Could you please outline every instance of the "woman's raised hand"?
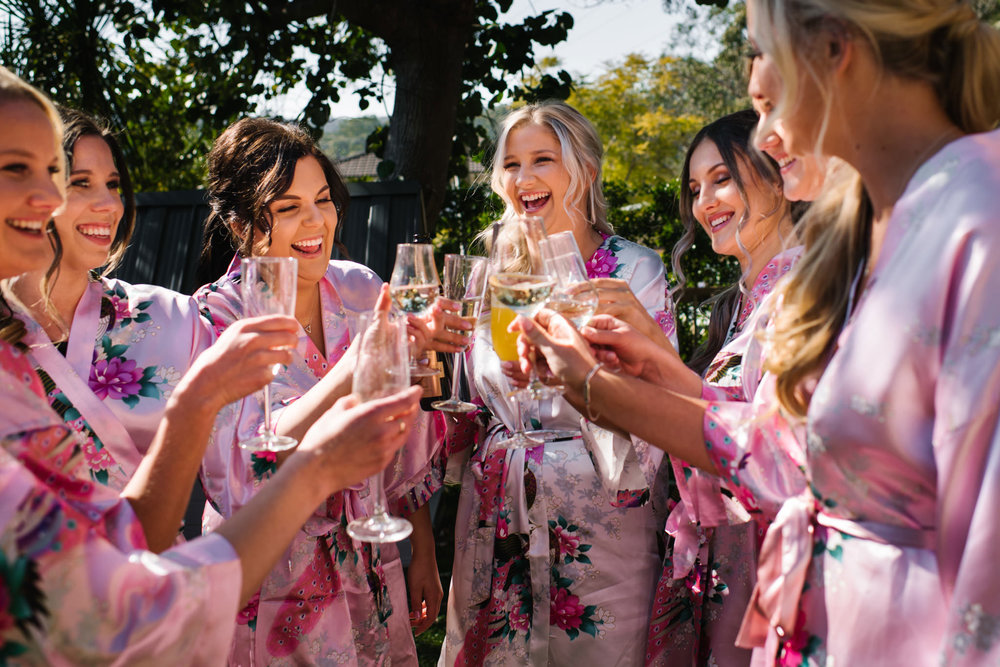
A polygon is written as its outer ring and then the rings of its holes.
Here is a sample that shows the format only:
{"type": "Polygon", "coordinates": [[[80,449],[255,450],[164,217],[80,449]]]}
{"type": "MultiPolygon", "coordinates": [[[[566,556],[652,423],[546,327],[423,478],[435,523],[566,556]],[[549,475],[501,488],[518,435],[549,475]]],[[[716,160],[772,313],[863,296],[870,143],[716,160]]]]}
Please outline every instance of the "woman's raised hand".
{"type": "Polygon", "coordinates": [[[405,442],[419,410],[420,386],[412,386],[393,395],[360,403],[353,394],[340,399],[308,429],[299,446],[296,456],[312,456],[316,466],[323,468],[321,478],[330,483],[329,494],[354,485],[383,470],[390,462],[394,454],[405,442]]]}
{"type": "Polygon", "coordinates": [[[427,347],[439,352],[454,353],[463,351],[469,345],[469,335],[458,332],[472,331],[474,324],[471,320],[455,314],[461,310],[461,303],[439,296],[423,321],[426,325],[428,334],[427,347]]]}
{"type": "Polygon", "coordinates": [[[584,379],[597,362],[589,344],[570,322],[554,311],[542,309],[533,320],[518,315],[510,330],[519,330],[522,335],[518,340],[518,349],[522,371],[527,375],[533,363],[541,379],[551,378],[567,387],[567,391],[574,391],[581,387],[584,379]]]}
{"type": "Polygon", "coordinates": [[[656,359],[664,352],[655,342],[628,323],[610,315],[598,315],[591,319],[586,326],[582,327],[580,334],[594,347],[596,359],[612,370],[619,370],[633,376],[656,383],[660,375],[656,359]]]}
{"type": "Polygon", "coordinates": [[[599,278],[589,281],[598,289],[599,303],[596,315],[606,315],[611,316],[629,325],[638,332],[670,351],[673,347],[661,328],[639,301],[626,281],[620,279],[604,278],[599,278]]]}
{"type": "Polygon", "coordinates": [[[270,315],[238,320],[228,327],[214,344],[199,355],[174,392],[174,396],[182,396],[194,406],[212,409],[216,412],[226,405],[262,388],[274,378],[272,367],[276,364],[289,365],[292,361],[292,351],[297,343],[297,322],[293,317],[282,315],[270,315]]]}

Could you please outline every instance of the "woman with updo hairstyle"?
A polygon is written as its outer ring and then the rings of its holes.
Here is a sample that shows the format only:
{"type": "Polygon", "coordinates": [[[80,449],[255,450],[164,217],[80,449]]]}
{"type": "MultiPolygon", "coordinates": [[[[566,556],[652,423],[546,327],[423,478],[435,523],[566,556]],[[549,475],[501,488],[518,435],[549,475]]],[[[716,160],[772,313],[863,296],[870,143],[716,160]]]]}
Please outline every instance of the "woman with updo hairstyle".
{"type": "MultiPolygon", "coordinates": [[[[482,402],[481,420],[449,440],[449,471],[462,482],[456,527],[456,546],[442,664],[640,664],[659,561],[656,520],[648,492],[661,458],[660,452],[598,427],[560,397],[536,401],[531,419],[536,428],[551,429],[543,444],[526,449],[505,449],[497,445],[514,430],[516,417],[508,395],[522,378],[513,361],[500,362],[489,331],[490,312],[487,298],[467,367],[475,401],[482,402]],[[616,476],[592,458],[591,450],[631,452],[627,466],[616,476]]],[[[496,256],[510,258],[504,271],[527,267],[524,236],[515,218],[524,214],[542,217],[547,233],[571,232],[600,293],[602,308],[632,303],[659,338],[667,339],[656,321],[666,321],[664,265],[657,253],[614,234],[607,220],[601,178],[603,147],[591,123],[577,111],[563,102],[545,102],[514,109],[503,120],[493,161],[491,185],[504,202],[504,231],[498,236],[496,256]]],[[[490,244],[489,228],[482,237],[490,244]]]]}
{"type": "MultiPolygon", "coordinates": [[[[1000,661],[1000,580],[994,573],[1000,538],[995,502],[1000,493],[1000,282],[1000,225],[1000,32],[978,19],[970,2],[945,0],[749,0],[748,27],[758,69],[774,71],[755,92],[764,137],[780,121],[788,155],[830,155],[852,168],[829,174],[823,191],[799,223],[806,249],[794,272],[776,290],[781,303],[767,337],[766,376],[752,404],[682,401],[642,384],[643,405],[624,406],[617,418],[642,433],[653,427],[647,410],[674,421],[672,431],[654,442],[723,478],[745,502],[775,495],[774,471],[790,464],[805,471],[809,491],[788,497],[776,513],[762,545],[757,585],[737,641],[757,649],[764,664],[827,665],[831,664],[980,665],[1000,661]],[[788,446],[788,430],[800,432],[799,449],[788,446]]],[[[566,328],[529,327],[529,336],[564,380],[579,375],[588,360],[566,328]]],[[[615,410],[629,380],[598,375],[590,389],[605,410],[615,410]]]]}
{"type": "MultiPolygon", "coordinates": [[[[349,200],[347,189],[332,163],[305,131],[295,125],[259,118],[246,118],[231,125],[218,137],[207,159],[211,225],[226,230],[237,253],[225,276],[195,293],[203,315],[219,333],[243,317],[240,258],[254,256],[295,257],[298,268],[296,307],[299,340],[291,362],[271,383],[272,423],[276,432],[297,438],[339,398],[350,392],[357,351],[352,342],[351,316],[388,305],[386,290],[376,273],[353,261],[329,259],[349,200]]],[[[405,579],[397,545],[356,542],[346,532],[348,522],[372,513],[374,499],[366,484],[328,497],[297,537],[283,563],[269,574],[258,594],[240,614],[230,657],[232,664],[318,664],[332,656],[353,664],[372,664],[391,658],[393,664],[416,664],[416,651],[412,633],[424,631],[436,618],[443,594],[437,568],[427,501],[442,482],[434,461],[444,430],[440,413],[421,413],[405,448],[383,475],[389,511],[409,518],[414,525],[412,560],[405,579]]],[[[202,526],[210,531],[266,487],[284,457],[273,452],[247,452],[237,444],[258,434],[265,414],[256,396],[227,407],[220,416],[201,474],[208,501],[202,526]]],[[[458,331],[469,327],[464,320],[439,310],[428,323],[429,345],[443,351],[456,351],[465,337],[446,331],[438,322],[458,331]]]]}
{"type": "MultiPolygon", "coordinates": [[[[240,321],[198,359],[173,390],[159,431],[123,492],[93,482],[83,434],[49,406],[50,396],[28,348],[7,328],[0,347],[0,588],[3,592],[0,629],[0,662],[22,664],[223,664],[240,605],[248,599],[316,505],[333,492],[352,485],[385,466],[406,437],[419,394],[411,390],[361,406],[353,399],[341,401],[329,417],[311,429],[262,494],[213,534],[154,554],[148,550],[147,535],[156,536],[173,511],[172,530],[175,534],[218,408],[260,387],[271,378],[271,365],[290,361],[286,346],[294,344],[293,319],[274,315],[240,321]]],[[[52,238],[61,228],[49,225],[52,215],[62,215],[65,158],[58,113],[42,94],[0,66],[0,274],[2,281],[52,266],[52,238]]],[[[74,166],[86,163],[77,153],[74,166]]]]}

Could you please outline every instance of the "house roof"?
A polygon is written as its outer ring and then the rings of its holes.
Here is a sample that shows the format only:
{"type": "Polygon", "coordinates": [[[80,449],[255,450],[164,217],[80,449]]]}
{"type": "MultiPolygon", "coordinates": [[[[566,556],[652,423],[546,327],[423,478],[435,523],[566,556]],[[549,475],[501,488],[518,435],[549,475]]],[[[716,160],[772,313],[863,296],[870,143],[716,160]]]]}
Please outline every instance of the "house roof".
{"type": "MultiPolygon", "coordinates": [[[[372,153],[363,153],[346,157],[337,161],[337,167],[342,177],[346,180],[378,177],[377,169],[382,160],[372,153]]],[[[468,172],[473,175],[479,174],[485,171],[484,167],[476,160],[468,159],[468,172]]]]}

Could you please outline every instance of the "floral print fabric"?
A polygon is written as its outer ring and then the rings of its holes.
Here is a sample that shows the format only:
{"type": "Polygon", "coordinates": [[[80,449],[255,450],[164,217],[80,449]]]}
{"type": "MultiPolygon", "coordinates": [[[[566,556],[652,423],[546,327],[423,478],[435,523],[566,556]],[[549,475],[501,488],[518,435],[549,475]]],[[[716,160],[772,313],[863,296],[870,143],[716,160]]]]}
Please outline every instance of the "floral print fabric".
{"type": "MultiPolygon", "coordinates": [[[[680,500],[671,507],[667,525],[666,557],[656,592],[646,654],[646,665],[748,665],[752,652],[735,646],[736,636],[755,581],[756,555],[766,524],[757,511],[749,513],[716,478],[671,457],[677,494],[680,500]]],[[[743,359],[766,310],[761,304],[771,292],[776,281],[789,272],[801,255],[802,247],[795,247],[778,254],[763,268],[751,287],[747,304],[741,307],[733,338],[718,353],[705,372],[706,394],[737,401],[760,380],[754,376],[753,366],[744,367],[743,359]]]]}
{"type": "Polygon", "coordinates": [[[230,544],[217,535],[197,540],[156,555],[146,551],[142,529],[128,505],[112,490],[90,480],[79,437],[46,403],[45,391],[25,354],[0,342],[0,393],[3,397],[0,427],[0,519],[5,527],[0,544],[0,657],[18,664],[152,664],[222,664],[232,632],[241,575],[239,562],[230,544]]]}
{"type": "MultiPolygon", "coordinates": [[[[995,502],[1000,482],[1000,310],[996,296],[1000,291],[1000,232],[996,215],[1000,185],[1000,131],[965,137],[950,144],[919,168],[892,212],[878,262],[824,372],[816,383],[804,428],[802,464],[808,475],[809,495],[786,501],[764,541],[760,571],[789,614],[772,613],[770,596],[761,596],[748,620],[748,638],[765,645],[764,656],[775,664],[835,664],[980,665],[1000,661],[1000,581],[993,574],[1000,541],[995,502]],[[779,561],[806,570],[800,586],[781,586],[779,561]],[[781,619],[784,637],[767,630],[767,617],[781,619]]],[[[713,404],[706,414],[706,435],[717,463],[747,497],[764,506],[781,493],[759,470],[780,468],[781,457],[795,464],[794,448],[774,447],[789,426],[773,415],[773,385],[765,378],[760,391],[772,393],[753,403],[750,415],[730,403],[713,404]]]]}
{"type": "Polygon", "coordinates": [[[18,317],[25,322],[27,333],[25,338],[51,407],[84,438],[84,455],[91,478],[118,491],[124,488],[152,441],[172,391],[196,357],[214,341],[213,333],[202,321],[191,297],[151,285],[134,285],[107,278],[89,283],[77,307],[63,355],[51,342],[23,305],[11,299],[18,317]]]}
{"type": "MultiPolygon", "coordinates": [[[[350,664],[416,664],[416,651],[409,625],[405,583],[398,551],[394,544],[375,545],[351,540],[345,529],[350,520],[370,514],[374,502],[366,484],[332,495],[305,525],[277,566],[266,578],[259,596],[241,613],[229,660],[231,664],[325,664],[338,661],[350,664]]],[[[322,324],[327,356],[325,360],[303,330],[292,365],[284,369],[271,384],[274,423],[280,423],[282,408],[314,386],[347,350],[351,342],[348,315],[372,309],[382,281],[370,270],[354,262],[332,261],[319,285],[323,316],[322,324]]],[[[247,453],[235,443],[258,433],[264,415],[257,395],[228,406],[219,416],[213,441],[203,463],[202,478],[210,504],[205,510],[204,529],[210,530],[248,501],[276,468],[276,455],[266,452],[247,453]]],[[[419,508],[442,483],[433,462],[444,435],[436,414],[425,414],[418,418],[409,441],[383,475],[389,506],[400,513],[419,508]]],[[[239,264],[235,261],[224,278],[199,290],[196,297],[206,321],[220,332],[241,315],[239,264]]]]}
{"type": "MultiPolygon", "coordinates": [[[[514,414],[506,395],[509,390],[491,345],[487,313],[480,320],[473,348],[467,356],[476,398],[482,403],[478,430],[463,422],[448,440],[449,474],[462,480],[456,532],[456,551],[441,664],[640,664],[658,565],[657,528],[649,498],[649,488],[661,456],[642,442],[634,447],[637,488],[606,489],[580,435],[523,450],[506,450],[495,446],[513,428],[514,414]]],[[[625,279],[650,313],[667,312],[663,299],[665,285],[662,259],[652,251],[615,236],[609,236],[587,263],[590,278],[608,276],[625,279]]],[[[541,401],[527,415],[532,425],[580,433],[580,415],[561,399],[541,401]]]]}

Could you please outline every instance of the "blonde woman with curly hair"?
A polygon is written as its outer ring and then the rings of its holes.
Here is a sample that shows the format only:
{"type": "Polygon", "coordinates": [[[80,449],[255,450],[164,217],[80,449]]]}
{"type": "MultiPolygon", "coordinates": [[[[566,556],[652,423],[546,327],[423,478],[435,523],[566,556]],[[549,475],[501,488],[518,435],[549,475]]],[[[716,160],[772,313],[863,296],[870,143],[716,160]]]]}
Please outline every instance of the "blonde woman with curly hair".
{"type": "MultiPolygon", "coordinates": [[[[1000,580],[993,573],[1000,535],[995,509],[1000,483],[1000,305],[1000,266],[993,259],[1000,250],[1000,132],[1000,33],[978,19],[970,3],[950,0],[751,0],[748,5],[749,35],[759,51],[756,65],[778,74],[756,92],[763,136],[780,120],[787,154],[833,156],[850,166],[828,176],[824,191],[801,223],[807,252],[780,291],[783,300],[768,341],[767,376],[751,407],[683,399],[650,384],[598,372],[589,380],[589,399],[634,431],[692,462],[729,479],[741,498],[781,497],[765,473],[801,465],[811,486],[808,494],[786,498],[764,540],[757,587],[738,641],[758,648],[767,664],[995,664],[1000,656],[1000,580]],[[801,449],[788,442],[792,427],[802,431],[801,449]],[[644,401],[618,399],[639,387],[644,401]]],[[[540,317],[549,330],[524,326],[563,381],[581,386],[590,355],[556,318],[540,317]]]]}
{"type": "MultiPolygon", "coordinates": [[[[449,466],[463,486],[458,509],[455,558],[441,664],[640,664],[659,562],[656,522],[649,491],[663,453],[642,443],[636,445],[626,472],[614,480],[601,472],[587,448],[610,444],[615,435],[602,431],[586,444],[583,431],[593,432],[584,416],[560,398],[538,400],[536,422],[550,433],[545,442],[527,449],[505,449],[496,445],[512,431],[517,417],[510,405],[508,376],[516,362],[500,362],[488,332],[487,315],[469,355],[469,376],[475,399],[483,403],[481,431],[474,428],[449,439],[449,466]]],[[[548,233],[571,231],[586,262],[588,277],[607,280],[599,290],[604,303],[633,301],[661,339],[665,334],[653,318],[664,315],[664,265],[657,253],[614,234],[607,222],[601,179],[602,144],[590,122],[576,110],[562,102],[545,102],[513,110],[503,121],[493,164],[492,187],[505,203],[504,220],[525,213],[542,217],[548,233]]],[[[523,235],[511,224],[498,239],[502,256],[513,256],[511,270],[525,260],[523,235]]]]}

